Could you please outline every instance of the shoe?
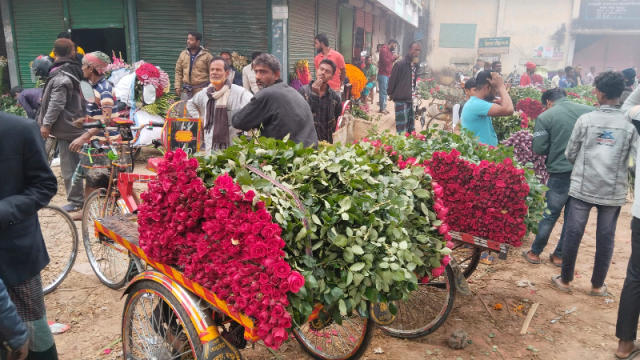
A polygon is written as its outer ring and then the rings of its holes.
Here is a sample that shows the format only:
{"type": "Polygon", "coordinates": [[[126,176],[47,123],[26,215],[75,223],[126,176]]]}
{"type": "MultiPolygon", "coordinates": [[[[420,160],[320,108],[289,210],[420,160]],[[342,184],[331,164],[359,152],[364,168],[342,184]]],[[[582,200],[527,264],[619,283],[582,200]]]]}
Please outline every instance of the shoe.
{"type": "Polygon", "coordinates": [[[54,158],[51,162],[51,167],[56,167],[60,166],[60,161],[59,156],[58,158],[54,158]]]}
{"type": "Polygon", "coordinates": [[[82,210],[83,207],[69,203],[69,204],[62,206],[61,209],[69,213],[77,212],[81,210],[82,210]]]}

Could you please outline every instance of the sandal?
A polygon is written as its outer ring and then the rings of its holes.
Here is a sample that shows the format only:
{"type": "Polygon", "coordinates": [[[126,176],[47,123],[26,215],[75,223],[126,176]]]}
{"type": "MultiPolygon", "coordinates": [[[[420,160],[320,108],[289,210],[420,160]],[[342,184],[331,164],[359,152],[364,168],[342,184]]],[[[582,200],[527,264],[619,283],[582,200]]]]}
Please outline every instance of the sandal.
{"type": "Polygon", "coordinates": [[[615,355],[616,359],[621,360],[629,360],[633,359],[637,356],[640,355],[640,349],[637,344],[635,348],[627,357],[622,358],[617,355],[615,355]]]}
{"type": "Polygon", "coordinates": [[[558,264],[554,262],[553,258],[553,254],[552,252],[549,256],[549,260],[552,265],[556,267],[562,267],[562,263],[558,264]]]}
{"type": "Polygon", "coordinates": [[[528,253],[532,251],[531,250],[527,250],[522,252],[522,256],[526,259],[525,260],[532,264],[541,264],[541,262],[539,261],[533,260],[528,257],[528,253]]]}
{"type": "Polygon", "coordinates": [[[595,292],[591,291],[590,290],[589,295],[596,297],[604,297],[608,296],[608,291],[607,293],[608,288],[606,284],[603,285],[604,290],[601,292],[595,292]]]}
{"type": "Polygon", "coordinates": [[[557,281],[557,280],[561,278],[561,275],[555,275],[557,276],[552,276],[551,279],[552,284],[559,290],[563,292],[570,293],[572,292],[571,288],[566,288],[560,285],[557,281]]]}

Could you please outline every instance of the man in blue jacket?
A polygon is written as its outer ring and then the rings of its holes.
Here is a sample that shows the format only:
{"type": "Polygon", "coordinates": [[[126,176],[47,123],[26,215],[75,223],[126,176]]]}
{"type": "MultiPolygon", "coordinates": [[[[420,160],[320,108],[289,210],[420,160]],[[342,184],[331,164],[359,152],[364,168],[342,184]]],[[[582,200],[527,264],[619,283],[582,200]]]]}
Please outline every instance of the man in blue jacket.
{"type": "MultiPolygon", "coordinates": [[[[48,204],[57,191],[57,181],[46,158],[44,144],[37,124],[33,121],[26,121],[21,117],[0,112],[0,174],[11,174],[0,178],[0,278],[6,287],[11,301],[16,307],[22,321],[29,330],[29,359],[54,360],[58,358],[53,336],[47,322],[42,283],[39,273],[49,264],[49,258],[40,227],[37,211],[48,204]]],[[[4,332],[0,332],[0,344],[7,342],[4,332]]],[[[0,307],[7,305],[3,300],[4,296],[0,295],[0,307]]],[[[4,323],[5,319],[0,311],[0,321],[4,323]]]]}

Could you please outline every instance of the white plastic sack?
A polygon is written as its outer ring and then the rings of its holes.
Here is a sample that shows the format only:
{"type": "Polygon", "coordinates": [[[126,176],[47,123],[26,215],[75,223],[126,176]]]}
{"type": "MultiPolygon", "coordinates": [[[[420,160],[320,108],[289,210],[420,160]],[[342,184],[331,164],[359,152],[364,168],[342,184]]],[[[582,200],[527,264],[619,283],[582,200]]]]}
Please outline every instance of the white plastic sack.
{"type": "MultiPolygon", "coordinates": [[[[146,127],[138,131],[142,131],[141,132],[140,136],[134,145],[146,146],[151,144],[154,139],[161,139],[162,133],[162,128],[158,127],[150,128],[146,127]]],[[[164,119],[160,116],[156,115],[152,115],[142,110],[135,112],[132,109],[131,113],[131,117],[135,123],[135,127],[138,127],[143,124],[149,124],[151,120],[164,122],[164,119]]]]}
{"type": "Polygon", "coordinates": [[[129,101],[133,94],[133,87],[136,77],[136,73],[131,73],[120,77],[116,84],[114,82],[114,91],[116,95],[118,100],[129,104],[129,101]]]}

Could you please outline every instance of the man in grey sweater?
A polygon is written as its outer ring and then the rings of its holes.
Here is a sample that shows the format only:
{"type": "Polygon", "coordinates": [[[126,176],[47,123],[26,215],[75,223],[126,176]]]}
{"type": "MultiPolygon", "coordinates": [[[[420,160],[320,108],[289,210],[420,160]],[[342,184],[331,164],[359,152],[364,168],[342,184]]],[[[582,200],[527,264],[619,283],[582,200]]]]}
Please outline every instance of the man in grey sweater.
{"type": "Polygon", "coordinates": [[[607,288],[604,284],[613,254],[615,231],[621,206],[625,204],[628,187],[628,174],[629,156],[636,157],[638,134],[635,128],[625,117],[618,104],[620,96],[624,89],[624,78],[620,72],[607,71],[597,76],[595,80],[596,94],[600,107],[595,111],[581,116],[576,123],[565,152],[566,159],[573,164],[569,194],[568,212],[562,258],[562,268],[561,275],[551,277],[552,284],[560,290],[566,292],[571,292],[570,282],[573,280],[578,249],[592,208],[596,207],[598,211],[596,238],[596,250],[593,274],[591,278],[592,287],[590,296],[607,296],[607,288]]]}
{"type": "Polygon", "coordinates": [[[226,110],[228,131],[228,144],[232,144],[232,139],[237,136],[237,130],[232,127],[230,121],[231,118],[230,113],[240,109],[247,105],[253,96],[249,91],[242,87],[231,83],[232,79],[230,77],[231,67],[222,57],[214,57],[209,64],[209,73],[211,84],[202,91],[198,92],[192,99],[188,101],[186,107],[191,117],[204,119],[204,135],[205,151],[207,155],[210,155],[212,150],[216,151],[225,147],[220,143],[214,141],[214,132],[217,120],[216,115],[226,115],[223,113],[214,111],[212,112],[207,110],[209,104],[216,108],[222,107],[226,110]]]}
{"type": "Polygon", "coordinates": [[[261,89],[250,102],[247,106],[235,113],[232,118],[232,124],[237,129],[245,131],[253,129],[260,129],[261,136],[274,138],[280,140],[289,135],[291,140],[297,143],[303,143],[306,148],[310,146],[317,147],[318,139],[310,107],[303,97],[295,90],[283,82],[280,78],[281,65],[275,56],[270,54],[262,54],[253,61],[253,68],[256,74],[256,82],[261,89]]]}

